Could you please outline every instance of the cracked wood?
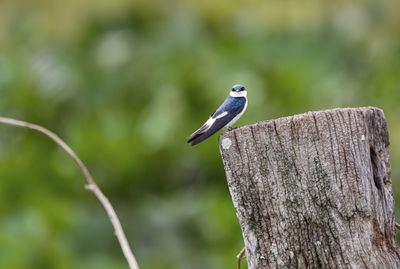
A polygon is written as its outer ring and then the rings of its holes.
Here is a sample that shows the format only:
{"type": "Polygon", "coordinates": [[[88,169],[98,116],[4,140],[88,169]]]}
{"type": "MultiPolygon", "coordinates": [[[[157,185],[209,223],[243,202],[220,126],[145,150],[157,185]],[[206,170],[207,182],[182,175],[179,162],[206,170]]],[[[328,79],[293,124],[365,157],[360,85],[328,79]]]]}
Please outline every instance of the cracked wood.
{"type": "Polygon", "coordinates": [[[261,268],[400,268],[400,252],[395,240],[394,207],[390,176],[389,153],[389,138],[385,119],[382,110],[371,107],[326,110],[261,122],[220,134],[220,149],[226,173],[229,188],[245,241],[247,261],[250,269],[261,268]]]}

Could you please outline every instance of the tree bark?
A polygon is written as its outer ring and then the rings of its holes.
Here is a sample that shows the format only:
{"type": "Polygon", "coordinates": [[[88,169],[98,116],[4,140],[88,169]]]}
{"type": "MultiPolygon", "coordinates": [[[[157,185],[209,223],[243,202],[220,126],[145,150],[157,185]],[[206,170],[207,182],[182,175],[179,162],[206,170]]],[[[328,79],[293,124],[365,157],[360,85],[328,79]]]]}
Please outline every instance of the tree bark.
{"type": "Polygon", "coordinates": [[[389,151],[389,138],[383,111],[374,107],[338,109],[307,113],[279,119],[266,121],[235,129],[220,135],[220,149],[226,173],[229,188],[245,242],[247,260],[250,269],[257,268],[400,268],[400,252],[395,239],[394,204],[390,176],[389,151]]]}

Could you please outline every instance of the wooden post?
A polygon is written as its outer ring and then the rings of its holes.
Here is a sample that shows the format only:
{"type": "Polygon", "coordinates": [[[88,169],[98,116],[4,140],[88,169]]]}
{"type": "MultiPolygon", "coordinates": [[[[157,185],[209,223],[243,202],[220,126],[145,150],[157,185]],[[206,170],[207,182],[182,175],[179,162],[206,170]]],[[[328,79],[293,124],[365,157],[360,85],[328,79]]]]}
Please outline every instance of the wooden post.
{"type": "Polygon", "coordinates": [[[395,239],[394,206],[391,184],[388,146],[389,138],[383,111],[374,107],[326,110],[261,122],[229,131],[220,135],[220,149],[226,173],[229,188],[245,242],[247,260],[250,269],[269,268],[400,268],[400,252],[395,239]]]}

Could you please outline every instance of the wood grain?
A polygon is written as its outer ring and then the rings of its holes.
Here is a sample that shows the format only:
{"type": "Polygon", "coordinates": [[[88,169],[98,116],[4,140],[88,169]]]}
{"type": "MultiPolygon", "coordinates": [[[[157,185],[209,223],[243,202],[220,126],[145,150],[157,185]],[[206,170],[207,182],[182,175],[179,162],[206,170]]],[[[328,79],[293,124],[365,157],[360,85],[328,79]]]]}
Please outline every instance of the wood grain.
{"type": "Polygon", "coordinates": [[[229,188],[245,241],[247,261],[250,269],[261,268],[400,268],[400,252],[395,240],[394,205],[390,176],[389,151],[389,137],[383,111],[374,107],[337,109],[314,112],[261,122],[220,134],[220,149],[226,173],[229,188]]]}

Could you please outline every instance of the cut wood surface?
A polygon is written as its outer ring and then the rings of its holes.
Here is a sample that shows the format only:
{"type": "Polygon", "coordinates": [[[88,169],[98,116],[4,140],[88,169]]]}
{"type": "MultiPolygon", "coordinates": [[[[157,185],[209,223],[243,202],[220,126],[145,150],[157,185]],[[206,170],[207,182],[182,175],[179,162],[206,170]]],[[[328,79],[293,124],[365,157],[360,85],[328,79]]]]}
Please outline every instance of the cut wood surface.
{"type": "Polygon", "coordinates": [[[389,137],[383,111],[374,107],[337,109],[314,112],[261,122],[229,131],[220,135],[220,148],[229,188],[245,242],[247,261],[250,269],[261,268],[400,268],[400,252],[395,239],[394,206],[390,176],[389,151],[389,137]]]}

